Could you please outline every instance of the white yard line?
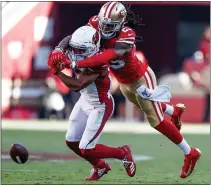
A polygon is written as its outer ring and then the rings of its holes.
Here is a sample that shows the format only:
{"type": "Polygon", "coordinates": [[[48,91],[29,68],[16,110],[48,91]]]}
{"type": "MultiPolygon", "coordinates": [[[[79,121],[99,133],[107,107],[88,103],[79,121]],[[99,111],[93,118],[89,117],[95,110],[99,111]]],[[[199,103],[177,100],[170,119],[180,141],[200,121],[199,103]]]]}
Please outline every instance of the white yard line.
{"type": "Polygon", "coordinates": [[[37,172],[40,170],[38,170],[24,169],[11,169],[3,168],[2,171],[11,172],[34,172],[32,173],[37,172]]]}
{"type": "MultiPolygon", "coordinates": [[[[60,121],[50,121],[46,120],[42,121],[38,120],[2,120],[2,129],[5,130],[28,130],[35,131],[39,130],[42,131],[60,131],[64,132],[67,128],[68,120],[60,121]]],[[[104,132],[113,133],[131,133],[154,134],[158,133],[155,129],[151,128],[148,123],[125,122],[109,121],[106,125],[104,129],[104,132]]],[[[183,124],[181,133],[198,134],[210,134],[210,125],[208,124],[193,124],[185,123],[187,124],[183,124]]]]}

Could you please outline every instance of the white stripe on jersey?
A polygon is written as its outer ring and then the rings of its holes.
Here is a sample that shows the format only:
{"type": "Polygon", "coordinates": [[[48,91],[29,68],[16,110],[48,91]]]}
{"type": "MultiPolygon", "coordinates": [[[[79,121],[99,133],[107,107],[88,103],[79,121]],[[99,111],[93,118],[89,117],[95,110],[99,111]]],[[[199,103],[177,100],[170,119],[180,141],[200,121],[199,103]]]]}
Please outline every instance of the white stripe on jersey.
{"type": "Polygon", "coordinates": [[[120,42],[130,44],[134,44],[134,41],[128,41],[122,40],[124,41],[117,41],[115,42],[120,42]]]}
{"type": "Polygon", "coordinates": [[[126,38],[122,38],[116,41],[117,42],[121,42],[129,44],[134,44],[135,40],[135,37],[128,37],[126,38]]]}
{"type": "Polygon", "coordinates": [[[127,39],[131,40],[135,40],[135,37],[129,37],[125,38],[118,39],[120,40],[129,40],[127,39]]]}

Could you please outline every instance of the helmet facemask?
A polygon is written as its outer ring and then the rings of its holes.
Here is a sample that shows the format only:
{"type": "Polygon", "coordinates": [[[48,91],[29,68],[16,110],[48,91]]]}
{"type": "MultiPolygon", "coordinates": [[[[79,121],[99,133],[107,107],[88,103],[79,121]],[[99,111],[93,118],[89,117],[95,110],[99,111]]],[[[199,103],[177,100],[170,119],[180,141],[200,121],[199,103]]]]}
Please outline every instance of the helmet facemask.
{"type": "Polygon", "coordinates": [[[98,52],[99,50],[99,48],[95,45],[93,43],[92,47],[89,47],[84,45],[80,45],[80,46],[77,44],[70,41],[69,45],[69,47],[70,45],[68,54],[71,60],[76,62],[82,60],[83,60],[88,57],[92,56],[98,52]]]}
{"type": "Polygon", "coordinates": [[[116,36],[121,29],[121,28],[124,23],[124,21],[121,22],[117,21],[111,21],[104,19],[99,18],[99,30],[101,34],[101,37],[105,39],[109,39],[116,36]]]}
{"type": "Polygon", "coordinates": [[[98,31],[92,27],[88,26],[83,26],[79,28],[72,34],[72,35],[71,39],[69,41],[68,56],[72,62],[73,61],[76,62],[82,60],[86,58],[94,55],[99,51],[100,45],[100,35],[98,31]]]}

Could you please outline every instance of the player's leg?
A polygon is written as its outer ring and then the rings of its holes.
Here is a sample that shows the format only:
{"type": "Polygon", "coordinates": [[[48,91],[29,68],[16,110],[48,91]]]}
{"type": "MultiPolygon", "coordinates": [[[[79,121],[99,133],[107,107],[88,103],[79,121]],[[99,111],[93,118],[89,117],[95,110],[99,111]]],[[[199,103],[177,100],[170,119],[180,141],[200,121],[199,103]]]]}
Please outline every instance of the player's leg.
{"type": "MultiPolygon", "coordinates": [[[[139,104],[136,97],[137,95],[128,90],[129,89],[125,86],[120,84],[119,86],[122,93],[125,97],[126,98],[132,103],[137,106],[141,111],[142,109],[139,104]]],[[[167,104],[163,103],[161,103],[162,112],[163,111],[167,111],[169,115],[173,115],[171,116],[175,115],[173,114],[175,110],[176,110],[179,114],[181,109],[177,110],[177,109],[174,109],[174,107],[167,104]]],[[[180,124],[180,126],[176,127],[180,130],[181,126],[180,124]]],[[[173,117],[176,119],[178,119],[178,117],[173,117]]],[[[175,107],[176,108],[176,105],[175,107]]]]}
{"type": "MultiPolygon", "coordinates": [[[[179,130],[180,130],[181,126],[181,124],[176,124],[177,123],[181,121],[179,120],[181,115],[183,111],[185,110],[181,108],[183,107],[178,108],[179,105],[176,105],[174,109],[174,107],[164,103],[161,103],[161,107],[163,112],[166,113],[171,116],[175,118],[174,119],[173,121],[179,130]],[[176,115],[180,115],[180,116],[174,116],[176,115]],[[177,120],[177,122],[176,121],[174,122],[174,120],[177,120]]],[[[129,100],[129,101],[135,105],[141,110],[142,110],[138,102],[135,94],[130,91],[129,91],[127,87],[121,84],[119,86],[121,91],[125,98],[129,100]]]]}
{"type": "Polygon", "coordinates": [[[170,116],[171,116],[171,120],[175,125],[179,131],[180,130],[181,130],[182,123],[181,118],[182,115],[185,110],[185,105],[180,103],[175,105],[176,106],[172,106],[170,105],[165,103],[161,103],[162,111],[170,116]]]}
{"type": "Polygon", "coordinates": [[[98,163],[99,163],[100,160],[96,158],[83,156],[79,147],[79,144],[86,126],[86,124],[88,117],[85,113],[81,108],[81,104],[80,99],[75,105],[70,115],[69,120],[68,126],[68,130],[66,134],[66,145],[75,153],[86,160],[91,164],[94,165],[98,163]]]}
{"type": "MultiPolygon", "coordinates": [[[[114,107],[113,99],[111,98],[110,100],[100,107],[96,107],[91,112],[90,110],[89,116],[86,127],[84,132],[79,146],[84,156],[92,156],[98,158],[115,158],[120,160],[124,160],[124,163],[126,171],[127,171],[128,175],[133,176],[135,175],[136,167],[134,161],[133,161],[131,152],[130,147],[126,146],[118,147],[117,148],[108,146],[101,144],[97,144],[98,141],[102,133],[102,131],[107,121],[112,114],[114,107]]],[[[105,170],[109,168],[103,167],[105,168],[102,167],[107,165],[102,163],[94,167],[95,171],[96,171],[100,169],[104,169],[105,170]]]]}
{"type": "MultiPolygon", "coordinates": [[[[100,151],[99,152],[97,147],[96,149],[96,145],[102,133],[102,131],[107,121],[112,114],[114,108],[114,104],[112,99],[109,100],[109,101],[99,107],[96,107],[88,112],[89,116],[88,118],[86,127],[81,140],[80,142],[80,146],[81,150],[84,154],[85,155],[94,155],[99,158],[110,158],[103,155],[105,155],[103,149],[100,151]]],[[[123,158],[124,151],[120,149],[116,149],[118,150],[114,152],[115,154],[112,153],[111,156],[112,154],[111,158],[117,158],[122,156],[123,158]]]]}
{"type": "MultiPolygon", "coordinates": [[[[174,105],[176,106],[172,106],[170,105],[165,103],[161,103],[161,105],[162,111],[170,116],[171,116],[171,121],[177,128],[179,130],[181,129],[182,123],[180,119],[185,109],[185,105],[181,103],[174,105]]],[[[149,66],[148,71],[148,77],[146,74],[146,79],[147,77],[149,78],[153,76],[154,78],[154,87],[157,86],[157,82],[156,77],[152,69],[149,66]]]]}
{"type": "Polygon", "coordinates": [[[119,86],[120,90],[126,99],[127,99],[132,103],[138,107],[138,109],[142,110],[141,109],[140,106],[137,101],[136,96],[135,94],[131,92],[123,85],[119,84],[119,86]]]}
{"type": "MultiPolygon", "coordinates": [[[[182,123],[180,119],[182,115],[183,111],[184,113],[185,108],[184,104],[181,104],[181,103],[174,105],[176,106],[171,106],[171,105],[164,103],[159,104],[161,105],[161,109],[162,111],[170,116],[171,116],[171,121],[177,128],[179,130],[181,129],[181,125],[182,123]]],[[[155,79],[154,84],[154,86],[157,86],[156,78],[154,73],[150,67],[148,67],[148,69],[146,73],[146,78],[150,78],[150,75],[149,77],[148,73],[154,74],[153,75],[155,79]]],[[[138,88],[140,84],[139,84],[141,80],[140,80],[136,82],[132,85],[136,88],[138,88]]],[[[137,91],[137,93],[141,93],[139,92],[137,91]]]]}
{"type": "MultiPolygon", "coordinates": [[[[185,109],[185,108],[184,104],[178,104],[174,107],[165,103],[161,103],[161,107],[163,112],[171,116],[171,120],[175,125],[178,129],[179,131],[181,128],[181,123],[180,118],[185,109]]],[[[130,91],[125,85],[119,84],[120,89],[125,98],[129,100],[129,101],[135,105],[141,110],[142,110],[137,101],[135,93],[136,93],[134,88],[134,92],[130,91]]],[[[137,89],[140,82],[138,82],[138,84],[134,84],[134,87],[137,89]]]]}
{"type": "MultiPolygon", "coordinates": [[[[190,175],[192,172],[197,161],[200,156],[200,152],[196,149],[190,147],[177,128],[176,128],[174,124],[171,124],[171,122],[165,119],[164,120],[163,113],[160,103],[147,100],[142,98],[137,94],[137,99],[140,105],[145,113],[148,120],[151,126],[153,127],[158,131],[167,137],[181,149],[185,156],[185,161],[180,175],[183,179],[184,178],[190,175]]],[[[155,76],[152,70],[148,70],[144,75],[141,80],[142,84],[143,84],[150,89],[154,89],[155,88],[156,80],[155,76]]]]}

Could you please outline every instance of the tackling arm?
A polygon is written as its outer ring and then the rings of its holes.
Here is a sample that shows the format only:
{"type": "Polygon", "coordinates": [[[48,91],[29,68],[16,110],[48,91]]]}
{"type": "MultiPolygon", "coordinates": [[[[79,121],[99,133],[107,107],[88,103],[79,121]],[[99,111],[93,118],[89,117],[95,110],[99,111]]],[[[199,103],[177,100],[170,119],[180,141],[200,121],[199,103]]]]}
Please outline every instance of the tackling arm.
{"type": "Polygon", "coordinates": [[[117,42],[115,46],[116,47],[112,49],[108,49],[104,51],[99,54],[86,58],[88,59],[82,60],[77,62],[77,67],[80,68],[98,67],[109,64],[111,60],[116,60],[120,57],[124,55],[124,54],[128,52],[132,49],[132,45],[130,44],[117,42]]]}
{"type": "Polygon", "coordinates": [[[80,91],[82,89],[86,87],[90,84],[96,80],[99,75],[99,73],[85,74],[81,74],[79,79],[76,79],[72,77],[68,76],[61,72],[59,72],[56,74],[57,76],[67,87],[76,91],[80,91]]]}

